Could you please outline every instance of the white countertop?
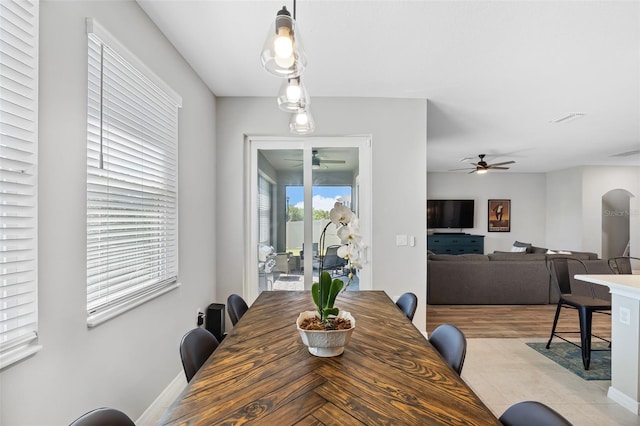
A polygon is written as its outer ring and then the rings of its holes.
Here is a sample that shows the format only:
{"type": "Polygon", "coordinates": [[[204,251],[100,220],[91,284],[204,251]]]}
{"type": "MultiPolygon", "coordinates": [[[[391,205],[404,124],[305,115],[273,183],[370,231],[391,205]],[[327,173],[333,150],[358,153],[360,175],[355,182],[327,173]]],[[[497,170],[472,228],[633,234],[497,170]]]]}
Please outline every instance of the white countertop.
{"type": "Polygon", "coordinates": [[[629,297],[640,299],[640,275],[611,274],[611,275],[600,274],[594,275],[578,274],[573,277],[578,280],[604,285],[610,288],[611,293],[620,294],[629,297]]]}

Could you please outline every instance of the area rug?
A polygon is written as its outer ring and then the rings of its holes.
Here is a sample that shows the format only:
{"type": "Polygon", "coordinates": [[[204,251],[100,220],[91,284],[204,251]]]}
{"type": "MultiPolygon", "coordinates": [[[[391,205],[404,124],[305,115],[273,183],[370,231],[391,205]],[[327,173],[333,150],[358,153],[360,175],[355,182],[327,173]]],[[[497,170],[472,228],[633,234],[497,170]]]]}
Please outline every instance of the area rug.
{"type": "MultiPolygon", "coordinates": [[[[580,348],[563,341],[553,341],[548,349],[546,349],[546,342],[527,343],[527,345],[556,363],[582,378],[586,380],[611,380],[611,351],[592,351],[589,370],[584,370],[580,348]]],[[[608,345],[605,343],[595,343],[591,345],[593,349],[605,349],[608,345]]]]}

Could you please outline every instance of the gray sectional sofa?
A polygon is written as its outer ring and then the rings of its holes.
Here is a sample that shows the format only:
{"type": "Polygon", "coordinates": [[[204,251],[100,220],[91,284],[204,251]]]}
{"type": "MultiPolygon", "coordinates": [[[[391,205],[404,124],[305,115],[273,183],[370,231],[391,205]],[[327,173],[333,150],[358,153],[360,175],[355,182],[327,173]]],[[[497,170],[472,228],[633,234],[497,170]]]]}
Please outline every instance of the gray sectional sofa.
{"type": "MultiPolygon", "coordinates": [[[[545,253],[529,253],[495,252],[487,255],[477,254],[449,255],[428,254],[427,269],[427,303],[432,305],[453,304],[494,304],[542,304],[557,303],[558,295],[555,286],[551,286],[548,272],[545,265],[545,253]]],[[[590,274],[604,274],[611,273],[606,260],[598,259],[596,253],[572,252],[572,256],[584,261],[590,274]]],[[[574,293],[588,294],[589,290],[587,283],[573,280],[574,293]]],[[[610,298],[607,287],[597,286],[597,295],[606,299],[610,298]]]]}

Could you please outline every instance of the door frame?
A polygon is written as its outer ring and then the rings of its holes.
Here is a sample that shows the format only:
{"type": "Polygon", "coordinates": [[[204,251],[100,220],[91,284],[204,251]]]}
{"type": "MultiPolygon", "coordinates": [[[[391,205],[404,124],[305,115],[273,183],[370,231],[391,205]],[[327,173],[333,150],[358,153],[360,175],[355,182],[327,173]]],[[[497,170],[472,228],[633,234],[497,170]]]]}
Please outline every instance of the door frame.
{"type": "MultiPolygon", "coordinates": [[[[253,302],[259,294],[258,251],[258,223],[257,219],[258,209],[258,150],[299,149],[303,151],[303,172],[305,224],[305,245],[312,247],[312,185],[307,185],[312,179],[311,151],[316,148],[358,148],[359,173],[357,181],[358,185],[358,211],[359,223],[365,248],[365,266],[359,273],[359,285],[361,290],[372,290],[371,271],[366,266],[371,261],[373,250],[371,246],[372,202],[371,178],[372,174],[371,139],[370,134],[344,137],[297,137],[245,136],[245,197],[244,204],[246,212],[244,226],[244,257],[243,292],[249,303],[253,302]]],[[[305,290],[309,289],[307,283],[311,282],[312,267],[310,263],[305,268],[305,290]]],[[[311,257],[307,257],[304,262],[311,262],[311,257]]]]}

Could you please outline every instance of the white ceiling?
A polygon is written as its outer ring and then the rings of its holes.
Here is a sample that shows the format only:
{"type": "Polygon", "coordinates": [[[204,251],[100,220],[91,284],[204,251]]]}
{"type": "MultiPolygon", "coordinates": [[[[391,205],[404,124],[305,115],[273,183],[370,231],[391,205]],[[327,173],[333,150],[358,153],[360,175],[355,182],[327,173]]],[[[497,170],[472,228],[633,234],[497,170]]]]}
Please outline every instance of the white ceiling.
{"type": "MultiPolygon", "coordinates": [[[[611,155],[640,150],[640,1],[507,1],[301,0],[296,3],[298,28],[309,59],[303,78],[311,97],[384,97],[428,99],[428,126],[427,171],[444,171],[467,166],[459,160],[485,153],[489,163],[516,160],[508,172],[543,172],[583,165],[640,165],[640,153],[615,158],[611,155]],[[578,120],[554,124],[549,121],[577,112],[586,114],[578,120]]],[[[270,1],[218,0],[137,0],[140,5],[216,95],[221,97],[256,96],[275,97],[281,81],[262,70],[259,55],[272,20],[283,5],[292,11],[293,0],[270,1]]]]}

